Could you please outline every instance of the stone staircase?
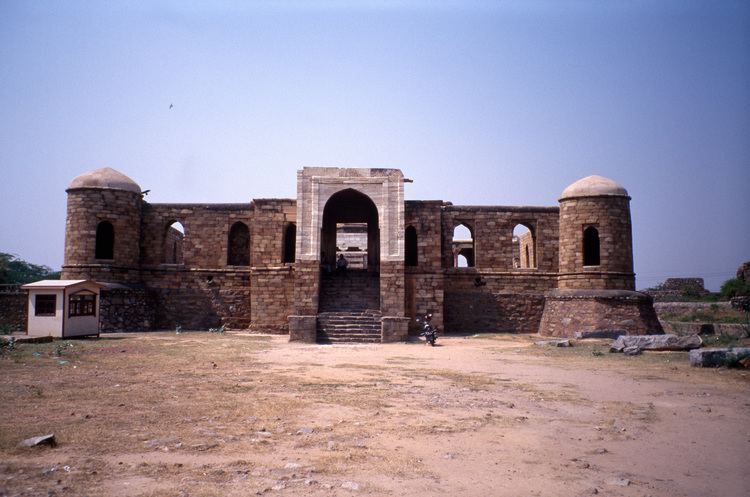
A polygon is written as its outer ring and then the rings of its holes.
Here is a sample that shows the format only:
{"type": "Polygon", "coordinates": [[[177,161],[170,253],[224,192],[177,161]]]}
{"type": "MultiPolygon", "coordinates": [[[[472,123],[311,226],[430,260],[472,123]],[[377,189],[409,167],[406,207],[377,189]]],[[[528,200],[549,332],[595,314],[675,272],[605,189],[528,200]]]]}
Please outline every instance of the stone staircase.
{"type": "Polygon", "coordinates": [[[336,272],[321,275],[321,287],[317,325],[317,342],[322,343],[376,343],[381,341],[381,324],[379,275],[365,270],[349,270],[345,272],[336,272]]]}
{"type": "Polygon", "coordinates": [[[382,314],[378,311],[372,310],[358,311],[327,312],[319,313],[317,319],[317,342],[322,343],[379,343],[381,339],[381,320],[382,314]]]}

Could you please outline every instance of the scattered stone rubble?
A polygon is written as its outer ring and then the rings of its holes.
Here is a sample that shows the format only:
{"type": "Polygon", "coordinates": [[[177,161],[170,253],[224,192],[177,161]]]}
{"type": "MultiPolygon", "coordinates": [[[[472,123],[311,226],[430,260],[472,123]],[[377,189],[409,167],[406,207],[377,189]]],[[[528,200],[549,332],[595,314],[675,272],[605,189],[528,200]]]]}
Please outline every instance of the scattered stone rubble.
{"type": "Polygon", "coordinates": [[[681,336],[665,334],[666,335],[644,335],[622,336],[618,337],[612,344],[610,348],[610,352],[624,352],[626,348],[630,354],[634,355],[636,348],[641,350],[664,351],[675,351],[688,350],[698,348],[704,343],[699,335],[681,336]]]}

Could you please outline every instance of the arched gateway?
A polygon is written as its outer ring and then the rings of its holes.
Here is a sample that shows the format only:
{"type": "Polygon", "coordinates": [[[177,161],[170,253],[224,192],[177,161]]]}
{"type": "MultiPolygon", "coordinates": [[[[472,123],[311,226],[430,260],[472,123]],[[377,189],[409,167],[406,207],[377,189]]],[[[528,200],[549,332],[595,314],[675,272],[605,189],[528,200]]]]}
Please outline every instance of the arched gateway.
{"type": "Polygon", "coordinates": [[[294,315],[289,317],[290,338],[313,341],[316,336],[324,340],[336,338],[334,331],[344,334],[361,333],[364,340],[393,341],[406,339],[409,319],[404,314],[404,211],[403,174],[397,169],[305,168],[298,172],[297,213],[297,259],[295,265],[294,315]],[[336,271],[336,258],[342,255],[350,262],[346,271],[336,271]]]}

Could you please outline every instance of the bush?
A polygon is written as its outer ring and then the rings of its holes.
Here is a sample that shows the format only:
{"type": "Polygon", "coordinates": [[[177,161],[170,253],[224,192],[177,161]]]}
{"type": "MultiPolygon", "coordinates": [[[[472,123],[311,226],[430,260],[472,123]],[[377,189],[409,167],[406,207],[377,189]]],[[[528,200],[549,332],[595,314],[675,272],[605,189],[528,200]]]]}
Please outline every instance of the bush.
{"type": "Polygon", "coordinates": [[[720,291],[722,298],[728,300],[734,297],[743,296],[750,296],[750,283],[738,278],[733,278],[724,282],[721,287],[720,291]]]}

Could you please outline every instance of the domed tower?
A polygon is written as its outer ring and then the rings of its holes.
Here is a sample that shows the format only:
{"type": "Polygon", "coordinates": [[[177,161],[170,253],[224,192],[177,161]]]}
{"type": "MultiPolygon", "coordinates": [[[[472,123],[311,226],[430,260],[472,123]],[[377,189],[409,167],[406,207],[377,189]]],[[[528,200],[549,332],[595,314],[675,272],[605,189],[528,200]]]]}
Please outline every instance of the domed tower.
{"type": "Polygon", "coordinates": [[[613,180],[599,176],[588,176],[567,187],[560,196],[559,239],[559,265],[558,288],[547,293],[539,333],[548,336],[571,337],[591,335],[599,336],[658,334],[664,333],[654,310],[652,298],[635,290],[632,249],[632,229],[629,203],[631,199],[624,187],[613,180]]]}
{"type": "Polygon", "coordinates": [[[624,187],[613,180],[600,176],[589,176],[575,182],[563,191],[560,200],[559,278],[557,286],[561,289],[604,289],[635,290],[635,280],[633,271],[632,236],[630,209],[630,197],[624,187]]]}
{"type": "Polygon", "coordinates": [[[66,227],[65,255],[62,278],[87,278],[105,280],[131,280],[138,268],[139,260],[140,221],[142,200],[141,188],[131,179],[108,166],[82,174],[73,179],[66,191],[68,193],[66,227]]]}

